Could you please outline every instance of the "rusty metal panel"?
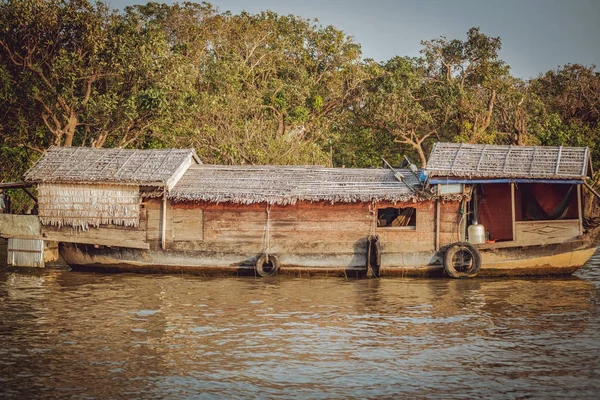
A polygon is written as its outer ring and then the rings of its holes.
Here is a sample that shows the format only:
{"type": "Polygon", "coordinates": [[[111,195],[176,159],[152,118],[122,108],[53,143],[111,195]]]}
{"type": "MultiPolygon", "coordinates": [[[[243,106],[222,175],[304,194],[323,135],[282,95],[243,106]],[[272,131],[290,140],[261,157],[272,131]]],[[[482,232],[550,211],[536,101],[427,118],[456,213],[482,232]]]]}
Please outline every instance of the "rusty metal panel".
{"type": "Polygon", "coordinates": [[[7,261],[8,265],[20,267],[31,267],[44,268],[44,241],[40,239],[26,239],[10,238],[8,241],[8,259],[7,261]]]}

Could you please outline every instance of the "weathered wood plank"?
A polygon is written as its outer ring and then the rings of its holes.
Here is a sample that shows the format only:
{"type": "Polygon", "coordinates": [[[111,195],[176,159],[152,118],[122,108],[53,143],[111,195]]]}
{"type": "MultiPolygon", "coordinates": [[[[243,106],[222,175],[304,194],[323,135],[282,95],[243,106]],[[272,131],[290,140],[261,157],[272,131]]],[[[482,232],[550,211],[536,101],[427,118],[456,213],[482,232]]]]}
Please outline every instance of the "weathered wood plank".
{"type": "Polygon", "coordinates": [[[42,226],[42,234],[45,240],[61,242],[78,243],[125,247],[147,249],[151,246],[145,241],[145,231],[137,229],[128,229],[120,227],[109,227],[91,228],[86,231],[75,230],[64,227],[61,229],[54,227],[42,226]]]}
{"type": "Polygon", "coordinates": [[[558,243],[576,238],[579,234],[579,219],[575,220],[538,221],[516,222],[516,232],[518,240],[516,242],[520,244],[535,244],[558,243]]]}
{"type": "MultiPolygon", "coordinates": [[[[304,221],[282,221],[270,220],[270,230],[272,233],[281,232],[297,232],[301,234],[304,232],[316,232],[327,231],[334,232],[357,231],[363,231],[368,234],[371,227],[370,221],[354,222],[356,221],[344,222],[304,221]]],[[[249,222],[242,219],[240,220],[206,220],[204,225],[206,232],[223,232],[227,231],[246,232],[264,232],[266,225],[266,220],[262,222],[249,222]]]]}
{"type": "Polygon", "coordinates": [[[578,184],[576,190],[577,188],[577,196],[578,212],[579,230],[579,234],[583,236],[583,218],[582,203],[583,205],[582,198],[582,185],[578,184]]]}
{"type": "Polygon", "coordinates": [[[203,212],[201,209],[190,209],[174,208],[172,211],[172,237],[174,241],[197,240],[203,240],[203,230],[204,232],[203,223],[204,223],[203,212]]]}
{"type": "MultiPolygon", "coordinates": [[[[317,255],[331,253],[340,253],[349,254],[366,251],[366,237],[352,241],[322,242],[313,241],[311,242],[300,242],[288,240],[280,242],[273,242],[270,250],[274,253],[285,253],[296,254],[300,253],[317,255]]],[[[169,248],[179,250],[202,251],[220,253],[234,252],[238,254],[258,254],[264,250],[263,241],[250,242],[246,241],[242,242],[237,242],[234,247],[230,242],[216,241],[196,241],[192,242],[174,242],[169,248]]]]}

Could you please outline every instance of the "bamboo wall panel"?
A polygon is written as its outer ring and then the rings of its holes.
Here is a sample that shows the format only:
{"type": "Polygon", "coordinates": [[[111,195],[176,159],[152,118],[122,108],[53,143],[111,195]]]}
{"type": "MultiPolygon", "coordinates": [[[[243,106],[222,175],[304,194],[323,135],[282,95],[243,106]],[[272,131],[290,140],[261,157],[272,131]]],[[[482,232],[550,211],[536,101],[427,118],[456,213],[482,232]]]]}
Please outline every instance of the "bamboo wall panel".
{"type": "Polygon", "coordinates": [[[69,226],[84,230],[102,225],[139,226],[139,187],[129,185],[68,184],[60,183],[39,183],[38,188],[39,213],[40,220],[43,225],[60,226],[69,226]]]}

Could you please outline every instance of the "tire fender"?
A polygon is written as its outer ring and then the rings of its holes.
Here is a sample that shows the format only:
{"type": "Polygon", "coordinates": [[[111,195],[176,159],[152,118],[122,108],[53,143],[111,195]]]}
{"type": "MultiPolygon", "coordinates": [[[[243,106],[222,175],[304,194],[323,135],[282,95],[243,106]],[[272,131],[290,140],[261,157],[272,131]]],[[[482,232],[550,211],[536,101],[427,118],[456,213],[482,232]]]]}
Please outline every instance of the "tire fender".
{"type": "Polygon", "coordinates": [[[443,263],[444,269],[449,276],[453,278],[471,278],[477,275],[481,267],[482,261],[480,251],[471,244],[467,242],[457,242],[449,245],[446,250],[443,257],[443,263]]]}
{"type": "Polygon", "coordinates": [[[258,259],[255,265],[255,271],[259,276],[264,277],[274,276],[278,273],[280,266],[279,258],[275,255],[268,255],[268,263],[266,254],[262,254],[258,259]]]}

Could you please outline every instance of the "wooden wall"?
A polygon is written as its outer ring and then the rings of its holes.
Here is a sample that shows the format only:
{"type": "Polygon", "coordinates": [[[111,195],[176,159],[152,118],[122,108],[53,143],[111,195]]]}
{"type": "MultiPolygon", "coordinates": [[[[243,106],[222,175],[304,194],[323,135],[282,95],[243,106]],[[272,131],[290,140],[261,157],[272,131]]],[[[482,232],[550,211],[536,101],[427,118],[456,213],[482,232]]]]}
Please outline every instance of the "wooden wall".
{"type": "MultiPolygon", "coordinates": [[[[355,204],[344,206],[321,203],[312,203],[283,206],[273,205],[270,209],[267,241],[267,207],[263,204],[246,205],[201,203],[173,203],[167,207],[166,229],[167,247],[171,249],[219,252],[231,252],[239,254],[261,254],[269,245],[271,253],[321,254],[325,252],[353,253],[354,247],[366,241],[372,219],[367,205],[355,204]]],[[[160,239],[160,225],[161,221],[160,200],[148,201],[145,207],[148,223],[147,237],[153,247],[158,247],[160,239]]]]}
{"type": "Polygon", "coordinates": [[[440,200],[439,210],[440,208],[440,215],[439,219],[440,221],[440,248],[454,242],[459,242],[463,240],[462,233],[465,226],[465,220],[463,220],[461,224],[460,205],[460,201],[447,201],[445,202],[440,200]]]}
{"type": "Polygon", "coordinates": [[[409,252],[432,251],[434,248],[435,232],[434,228],[435,216],[435,202],[425,202],[423,203],[402,203],[392,204],[378,203],[377,208],[396,207],[412,207],[416,209],[416,221],[415,230],[404,227],[378,227],[376,231],[380,238],[382,243],[384,252],[391,253],[404,253],[409,252]]]}
{"type": "Polygon", "coordinates": [[[546,244],[557,243],[562,243],[580,236],[579,220],[551,220],[549,221],[524,221],[516,222],[516,230],[517,242],[524,245],[546,244]]]}
{"type": "MultiPolygon", "coordinates": [[[[364,267],[366,263],[367,236],[375,234],[379,236],[382,250],[382,266],[411,265],[425,265],[431,262],[435,247],[436,233],[435,228],[436,202],[410,203],[378,203],[374,209],[372,203],[357,203],[335,204],[323,202],[302,202],[289,206],[272,205],[268,212],[265,204],[250,205],[201,203],[168,203],[166,210],[165,238],[167,251],[178,251],[191,256],[200,264],[209,265],[213,263],[221,265],[250,264],[269,247],[270,254],[277,254],[280,258],[282,265],[308,267],[364,267]],[[416,223],[414,229],[403,227],[376,227],[377,208],[387,207],[414,207],[416,211],[416,223]]],[[[145,200],[140,206],[140,227],[124,227],[104,226],[83,231],[68,228],[43,227],[42,232],[47,240],[160,250],[162,226],[162,198],[145,200]]],[[[440,202],[440,247],[459,240],[459,201],[440,202]]]]}
{"type": "MultiPolygon", "coordinates": [[[[404,228],[376,227],[376,212],[369,203],[334,204],[323,202],[301,202],[295,205],[280,206],[276,205],[271,206],[267,216],[267,207],[264,203],[250,205],[199,203],[170,203],[167,208],[166,236],[168,249],[200,251],[214,255],[236,254],[242,257],[254,257],[264,252],[268,245],[270,253],[277,254],[288,263],[319,266],[323,262],[331,264],[365,265],[367,236],[374,234],[380,235],[383,254],[403,254],[419,252],[431,253],[434,247],[434,216],[435,206],[434,202],[420,203],[377,204],[378,208],[393,207],[416,207],[416,226],[414,230],[404,228]]],[[[147,236],[152,248],[160,248],[161,212],[160,199],[147,201],[143,208],[147,221],[147,236]]]]}
{"type": "Polygon", "coordinates": [[[149,249],[150,245],[146,240],[146,225],[145,221],[140,220],[140,227],[102,226],[98,228],[91,227],[85,231],[67,226],[60,227],[52,226],[42,226],[42,236],[44,240],[59,242],[76,243],[111,246],[126,247],[144,249],[149,249]]]}

